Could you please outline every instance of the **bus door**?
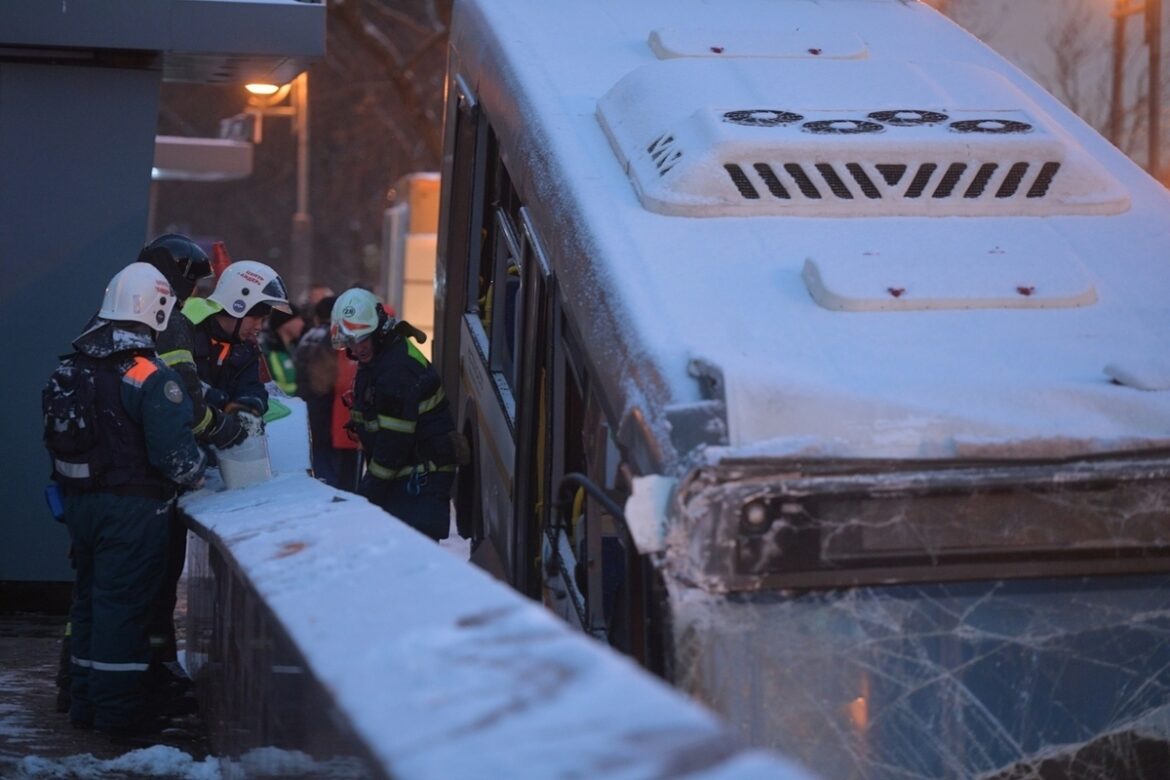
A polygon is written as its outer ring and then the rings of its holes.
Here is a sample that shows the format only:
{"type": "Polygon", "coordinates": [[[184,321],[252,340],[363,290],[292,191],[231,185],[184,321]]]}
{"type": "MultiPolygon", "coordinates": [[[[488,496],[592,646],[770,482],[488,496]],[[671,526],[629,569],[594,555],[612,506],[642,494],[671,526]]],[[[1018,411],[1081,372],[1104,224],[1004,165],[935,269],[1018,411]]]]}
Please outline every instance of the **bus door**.
{"type": "Polygon", "coordinates": [[[541,582],[541,533],[547,522],[551,476],[553,373],[552,369],[556,342],[556,298],[550,265],[533,226],[528,209],[521,209],[521,266],[523,275],[520,286],[516,327],[519,350],[517,416],[517,441],[514,502],[515,588],[533,598],[539,598],[541,582]]]}
{"type": "Polygon", "coordinates": [[[561,491],[565,475],[585,472],[584,411],[588,377],[566,321],[566,315],[558,300],[551,312],[552,347],[550,353],[547,420],[549,425],[547,478],[545,482],[545,506],[540,544],[542,597],[546,606],[571,625],[584,631],[589,624],[586,609],[585,585],[578,562],[579,545],[586,523],[580,521],[584,511],[584,493],[573,493],[566,497],[561,491]]]}
{"type": "Polygon", "coordinates": [[[477,400],[478,429],[473,449],[480,460],[478,466],[484,543],[472,559],[496,575],[514,584],[518,565],[516,558],[514,513],[515,495],[515,443],[517,396],[516,328],[522,302],[519,242],[511,215],[502,207],[496,206],[493,217],[493,230],[487,237],[480,274],[482,290],[480,301],[470,323],[486,342],[486,367],[470,355],[464,367],[476,388],[472,391],[477,400]]]}

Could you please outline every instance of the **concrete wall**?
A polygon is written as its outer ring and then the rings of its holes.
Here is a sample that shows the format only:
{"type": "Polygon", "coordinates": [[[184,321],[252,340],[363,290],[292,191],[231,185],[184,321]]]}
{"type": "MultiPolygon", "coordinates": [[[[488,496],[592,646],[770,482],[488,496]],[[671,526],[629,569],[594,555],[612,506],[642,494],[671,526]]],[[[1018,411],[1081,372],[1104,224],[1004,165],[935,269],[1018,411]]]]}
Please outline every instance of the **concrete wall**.
{"type": "Polygon", "coordinates": [[[301,399],[288,399],[289,415],[267,425],[272,479],[228,491],[213,468],[203,489],[180,498],[180,508],[196,536],[188,547],[186,660],[224,777],[272,777],[295,750],[318,763],[302,776],[390,778],[409,780],[500,778],[690,778],[694,780],[813,780],[775,753],[752,749],[725,723],[606,645],[575,631],[545,609],[356,495],[330,488],[308,475],[307,411],[301,399]]]}
{"type": "Polygon", "coordinates": [[[62,591],[73,576],[67,562],[67,531],[51,519],[42,496],[50,473],[41,440],[40,391],[57,360],[101,302],[105,284],[118,269],[133,261],[146,238],[160,88],[162,80],[233,84],[256,80],[283,82],[292,79],[325,50],[325,6],[313,0],[76,0],[65,3],[0,0],[0,271],[0,326],[8,358],[0,391],[0,610],[45,607],[44,593],[62,591]],[[60,587],[39,590],[33,583],[63,583],[60,587]]]}
{"type": "Polygon", "coordinates": [[[40,391],[57,360],[100,304],[106,282],[120,268],[133,260],[144,242],[161,70],[0,62],[0,291],[0,327],[8,358],[0,388],[0,526],[4,540],[0,547],[0,581],[71,580],[65,528],[52,520],[42,496],[49,474],[48,458],[41,444],[40,391]]]}

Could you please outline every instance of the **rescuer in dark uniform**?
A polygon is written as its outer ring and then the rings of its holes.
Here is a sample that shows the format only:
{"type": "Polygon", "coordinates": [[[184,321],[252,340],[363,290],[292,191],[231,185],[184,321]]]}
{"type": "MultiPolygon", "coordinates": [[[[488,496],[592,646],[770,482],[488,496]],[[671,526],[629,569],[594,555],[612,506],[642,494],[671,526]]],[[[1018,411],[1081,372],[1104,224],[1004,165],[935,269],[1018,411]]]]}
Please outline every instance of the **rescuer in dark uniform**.
{"type": "MultiPolygon", "coordinates": [[[[176,636],[173,616],[177,600],[177,586],[183,570],[186,556],[187,528],[178,513],[173,513],[166,577],[160,594],[157,612],[151,628],[151,642],[155,652],[150,677],[157,699],[172,700],[173,714],[181,714],[181,703],[190,711],[192,701],[176,699],[182,692],[190,688],[190,680],[178,664],[176,636]]],[[[156,340],[158,356],[180,375],[194,410],[193,431],[200,442],[212,444],[221,451],[241,443],[247,435],[236,414],[226,414],[206,403],[201,382],[193,359],[194,329],[190,321],[176,311],[156,340]]],[[[140,251],[137,261],[151,264],[165,276],[175,293],[179,309],[190,298],[199,282],[213,276],[211,261],[201,247],[185,235],[169,233],[157,237],[140,251]]]]}
{"type": "Polygon", "coordinates": [[[192,354],[199,378],[204,384],[204,396],[208,405],[223,413],[242,411],[261,419],[267,410],[268,393],[260,377],[260,350],[255,340],[271,310],[291,314],[287,291],[281,277],[270,267],[262,263],[244,260],[232,263],[222,273],[212,294],[206,298],[192,298],[183,306],[183,314],[194,326],[192,354]]]}
{"type": "MultiPolygon", "coordinates": [[[[194,360],[194,329],[190,319],[180,316],[175,316],[170,319],[167,329],[157,338],[158,355],[183,378],[185,388],[192,400],[195,412],[194,432],[200,440],[224,449],[242,442],[246,435],[235,416],[222,414],[219,409],[209,406],[204,399],[202,386],[194,360]]],[[[180,310],[193,293],[199,281],[214,276],[210,259],[198,244],[182,234],[163,234],[140,251],[138,261],[150,263],[163,273],[176,293],[180,310]]]]}
{"type": "Polygon", "coordinates": [[[167,326],[176,298],[165,277],[149,264],[133,263],[112,278],[97,317],[73,343],[76,352],[64,359],[44,390],[45,442],[53,460],[53,478],[64,492],[64,520],[69,529],[76,577],[72,610],[71,722],[80,727],[93,727],[116,737],[155,732],[161,727],[144,700],[143,676],[152,660],[148,628],[164,578],[177,487],[198,485],[207,462],[192,433],[192,407],[179,376],[157,357],[154,337],[167,326]]]}
{"type": "Polygon", "coordinates": [[[347,350],[359,364],[354,384],[350,421],[360,439],[366,458],[366,472],[360,483],[358,493],[436,541],[448,537],[450,511],[449,500],[459,453],[453,424],[438,374],[410,340],[426,337],[407,323],[394,320],[371,292],[355,287],[339,296],[332,311],[331,329],[334,348],[347,350]]]}
{"type": "Polygon", "coordinates": [[[295,309],[292,315],[278,310],[271,311],[264,328],[259,335],[258,342],[270,377],[285,394],[291,397],[297,395],[298,378],[294,358],[295,349],[305,329],[305,322],[295,309]]]}
{"type": "MultiPolygon", "coordinates": [[[[171,514],[167,572],[150,632],[150,639],[154,654],[148,678],[153,697],[160,705],[170,699],[172,714],[193,710],[194,701],[178,699],[190,686],[190,681],[178,663],[173,615],[177,599],[177,586],[185,563],[187,528],[176,511],[171,514]]],[[[207,405],[192,353],[194,340],[192,323],[175,311],[155,340],[155,348],[160,358],[179,374],[194,410],[194,432],[198,441],[225,449],[242,442],[247,434],[236,415],[227,415],[207,405]]],[[[140,251],[137,261],[151,264],[165,277],[174,292],[178,309],[190,297],[199,281],[213,275],[210,259],[199,245],[184,235],[171,233],[158,236],[140,251]]],[[[68,712],[70,659],[68,628],[58,678],[58,711],[68,712]]],[[[95,325],[99,318],[95,315],[85,330],[95,325]]]]}

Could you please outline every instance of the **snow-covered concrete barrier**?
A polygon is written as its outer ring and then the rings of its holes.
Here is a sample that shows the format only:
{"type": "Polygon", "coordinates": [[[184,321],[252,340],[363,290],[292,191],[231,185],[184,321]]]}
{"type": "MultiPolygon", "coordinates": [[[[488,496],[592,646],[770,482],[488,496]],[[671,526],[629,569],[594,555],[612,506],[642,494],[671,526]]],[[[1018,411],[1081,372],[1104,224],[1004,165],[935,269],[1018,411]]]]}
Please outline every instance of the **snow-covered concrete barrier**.
{"type": "MultiPolygon", "coordinates": [[[[274,479],[238,490],[223,490],[213,474],[206,489],[183,498],[182,507],[196,536],[189,549],[188,667],[196,679],[216,750],[227,759],[271,755],[270,764],[294,756],[313,776],[420,778],[578,777],[603,778],[677,777],[798,779],[810,776],[773,754],[747,748],[715,717],[617,653],[573,630],[543,609],[355,495],[329,488],[309,476],[303,404],[288,400],[294,414],[269,426],[274,479]]],[[[224,760],[234,776],[247,773],[244,762],[224,760]]]]}

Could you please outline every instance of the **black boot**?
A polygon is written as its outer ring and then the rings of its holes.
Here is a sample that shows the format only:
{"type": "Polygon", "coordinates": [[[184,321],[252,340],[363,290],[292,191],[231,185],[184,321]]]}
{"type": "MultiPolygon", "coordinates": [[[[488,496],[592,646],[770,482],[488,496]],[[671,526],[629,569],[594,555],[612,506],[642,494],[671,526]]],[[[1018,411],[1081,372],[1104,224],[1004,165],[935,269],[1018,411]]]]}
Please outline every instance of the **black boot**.
{"type": "Polygon", "coordinates": [[[94,729],[97,733],[107,736],[112,744],[142,747],[158,744],[163,731],[170,726],[170,721],[166,718],[152,715],[128,723],[102,727],[94,729]]]}
{"type": "Polygon", "coordinates": [[[67,622],[60,648],[58,668],[56,678],[57,695],[55,708],[57,713],[68,713],[71,705],[71,696],[70,692],[71,680],[71,626],[67,622]]]}

